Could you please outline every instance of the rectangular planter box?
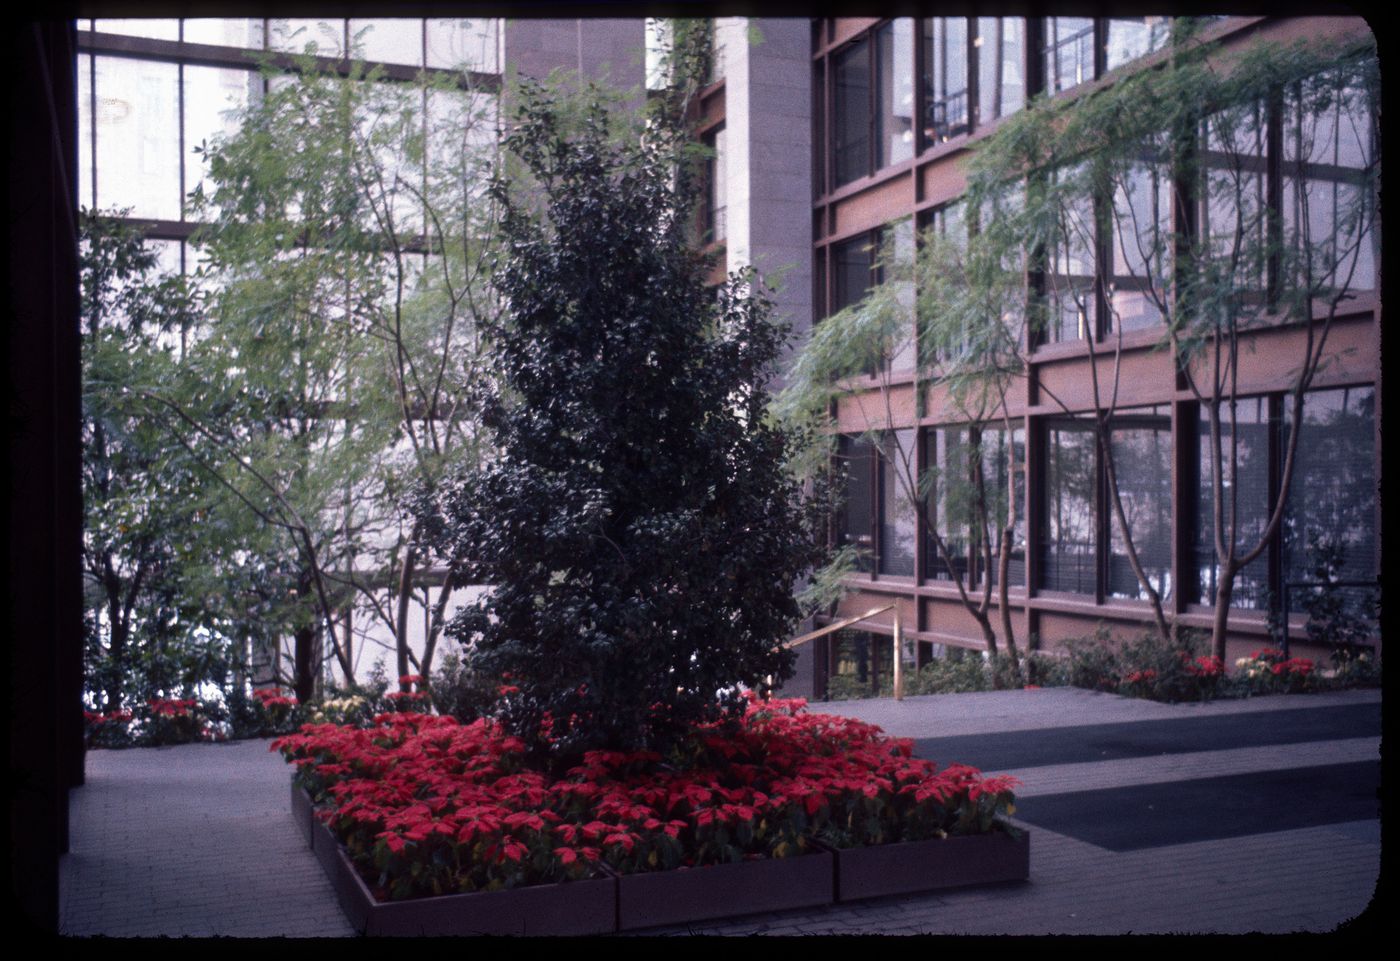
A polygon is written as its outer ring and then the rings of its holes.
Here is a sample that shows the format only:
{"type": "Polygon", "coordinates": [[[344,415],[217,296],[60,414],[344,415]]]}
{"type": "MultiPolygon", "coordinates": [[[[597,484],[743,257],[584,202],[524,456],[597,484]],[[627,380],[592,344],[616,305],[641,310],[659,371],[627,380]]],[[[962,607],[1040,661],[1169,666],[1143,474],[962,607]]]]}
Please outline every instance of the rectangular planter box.
{"type": "Polygon", "coordinates": [[[543,885],[501,891],[461,894],[387,902],[377,901],[327,825],[315,823],[313,850],[329,877],[351,925],[368,936],[545,935],[585,935],[615,931],[617,903],[617,880],[612,878],[543,885]]]}
{"type": "Polygon", "coordinates": [[[988,883],[1028,879],[1030,835],[1023,831],[1018,838],[999,833],[835,850],[837,901],[849,901],[886,895],[919,892],[988,883]]]}
{"type": "Polygon", "coordinates": [[[293,820],[307,843],[308,848],[313,847],[314,807],[311,797],[305,790],[293,781],[291,787],[291,812],[293,820]]]}
{"type": "Polygon", "coordinates": [[[800,856],[623,876],[618,879],[618,929],[627,930],[729,916],[830,904],[834,898],[834,857],[828,852],[813,852],[800,856]]]}

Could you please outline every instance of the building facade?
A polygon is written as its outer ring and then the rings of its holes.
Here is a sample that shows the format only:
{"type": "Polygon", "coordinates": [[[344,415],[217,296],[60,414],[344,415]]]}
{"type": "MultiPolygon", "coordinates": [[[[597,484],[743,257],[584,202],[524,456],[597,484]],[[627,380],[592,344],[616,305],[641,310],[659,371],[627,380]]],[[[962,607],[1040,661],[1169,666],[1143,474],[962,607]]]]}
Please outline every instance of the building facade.
{"type": "MultiPolygon", "coordinates": [[[[1174,52],[1170,18],[963,17],[806,19],[733,17],[713,21],[713,64],[695,103],[697,135],[713,152],[699,230],[715,259],[714,278],[751,264],[776,283],[776,311],[793,326],[798,345],[813,325],[855,303],[882,279],[881,245],[910,253],[920,233],[967,234],[968,162],[979,146],[1040,95],[1071,104],[1135,74],[1160,68],[1174,52]]],[[[1007,566],[1012,629],[1021,647],[1052,650],[1103,625],[1122,635],[1150,626],[1154,615],[1114,523],[1102,457],[1095,451],[1089,365],[1118,356],[1123,372],[1114,428],[1118,483],[1132,512],[1137,558],[1168,616],[1187,628],[1211,629],[1219,568],[1213,542],[1207,422],[1198,399],[1176,372],[1160,312],[1141,291],[1148,265],[1133,263],[1112,231],[1091,229],[1027,282],[1055,303],[1022,357],[1024,370],[1008,397],[1009,427],[982,444],[988,473],[1014,469],[1017,524],[1007,566]]],[[[658,81],[644,51],[657,45],[656,25],[633,20],[189,20],[79,21],[79,198],[87,208],[125,208],[144,225],[170,269],[191,271],[198,260],[183,199],[201,180],[192,146],[228,128],[227,111],[257,99],[265,82],[253,58],[268,55],[288,69],[307,44],[334,70],[353,46],[394,80],[468,64],[475,89],[494,97],[507,70],[543,78],[559,66],[633,91],[658,81]]],[[[898,454],[918,471],[949,470],[972,439],[933,363],[918,354],[912,307],[904,347],[833,408],[849,495],[832,533],[864,554],[845,600],[820,623],[896,602],[906,631],[906,663],[920,663],[950,648],[984,649],[982,633],[960,598],[958,579],[974,594],[999,568],[979,560],[975,532],[960,530],[944,503],[917,510],[899,483],[898,454]],[[870,418],[873,397],[887,417],[870,418]]],[[[1312,654],[1300,609],[1316,565],[1307,538],[1331,535],[1336,575],[1350,582],[1374,581],[1380,569],[1379,222],[1357,239],[1349,296],[1331,327],[1326,355],[1306,397],[1293,484],[1279,538],[1239,575],[1230,617],[1231,658],[1275,639],[1285,594],[1293,612],[1289,639],[1312,654]]],[[[1319,232],[1347,229],[1323,195],[1347,190],[1377,155],[1374,104],[1354,103],[1330,117],[1335,131],[1306,158],[1291,150],[1288,109],[1264,105],[1248,165],[1264,205],[1287,211],[1297,183],[1310,183],[1319,232]]],[[[1298,328],[1281,324],[1250,333],[1240,360],[1236,436],[1249,454],[1238,479],[1244,534],[1260,529],[1279,490],[1298,328]]],[[[1215,45],[1225,62],[1266,44],[1309,39],[1345,47],[1369,36],[1359,18],[1200,17],[1194,41],[1215,45]]],[[[831,674],[856,672],[874,684],[890,669],[887,615],[803,649],[795,691],[820,694],[831,674]]],[[[1133,216],[1176,227],[1166,169],[1128,185],[1133,216]]],[[[1197,231],[1227,215],[1207,203],[1189,219],[1197,231]]]]}
{"type": "MultiPolygon", "coordinates": [[[[1133,75],[1162,68],[1175,53],[1171,18],[930,17],[719,21],[716,30],[726,74],[706,95],[706,129],[725,132],[726,262],[787,268],[784,306],[802,329],[857,303],[882,279],[881,249],[910,252],[926,230],[945,236],[976,230],[964,207],[970,158],[1038,95],[1072,106],[1133,75]]],[[[1007,404],[1009,430],[982,430],[983,469],[989,477],[1014,469],[1015,534],[1007,564],[1011,626],[1021,649],[1053,650],[1104,627],[1119,637],[1139,633],[1156,623],[1142,579],[1153,585],[1168,620],[1210,633],[1221,565],[1215,551],[1208,409],[1178,369],[1161,310],[1146,292],[1154,269],[1124,243],[1123,211],[1138,228],[1213,237],[1236,213],[1213,187],[1188,210],[1174,209],[1170,164],[1136,172],[1114,197],[1083,197],[1079,233],[1026,269],[1027,303],[1041,302],[1045,320],[1026,336],[1007,404]],[[1112,431],[1116,479],[1144,577],[1137,577],[1115,520],[1103,454],[1096,449],[1091,364],[1118,385],[1112,431]]],[[[1380,565],[1380,228],[1372,197],[1353,202],[1379,164],[1375,91],[1311,100],[1281,89],[1230,135],[1251,142],[1225,150],[1214,120],[1198,134],[1210,184],[1233,178],[1236,197],[1257,196],[1244,218],[1338,261],[1335,286],[1346,288],[1306,395],[1292,477],[1277,538],[1238,575],[1230,606],[1227,661],[1281,639],[1279,622],[1290,609],[1287,640],[1296,652],[1324,658],[1328,649],[1310,642],[1302,609],[1318,576],[1343,580],[1355,611],[1377,596],[1380,565]]],[[[920,511],[900,478],[902,456],[917,473],[966,471],[970,426],[953,402],[938,361],[920,357],[911,291],[907,338],[833,406],[838,464],[848,471],[846,504],[833,524],[833,542],[854,545],[863,555],[845,598],[821,623],[896,603],[904,626],[907,666],[954,648],[985,650],[982,631],[961,598],[957,579],[976,598],[1001,561],[995,540],[989,571],[967,526],[938,495],[920,511]]],[[[1258,538],[1281,491],[1283,461],[1294,424],[1288,395],[1307,347],[1305,325],[1275,317],[1244,335],[1234,380],[1236,472],[1238,541],[1258,538]]],[[[1208,45],[1222,69],[1270,43],[1284,47],[1303,40],[1340,51],[1368,42],[1369,30],[1361,19],[1214,17],[1196,19],[1190,43],[1208,45]]],[[[815,643],[799,687],[820,694],[834,674],[856,675],[874,689],[890,674],[891,613],[815,643]]],[[[1274,250],[1260,269],[1277,273],[1287,255],[1274,250]]],[[[987,616],[1000,629],[996,591],[987,616]]]]}

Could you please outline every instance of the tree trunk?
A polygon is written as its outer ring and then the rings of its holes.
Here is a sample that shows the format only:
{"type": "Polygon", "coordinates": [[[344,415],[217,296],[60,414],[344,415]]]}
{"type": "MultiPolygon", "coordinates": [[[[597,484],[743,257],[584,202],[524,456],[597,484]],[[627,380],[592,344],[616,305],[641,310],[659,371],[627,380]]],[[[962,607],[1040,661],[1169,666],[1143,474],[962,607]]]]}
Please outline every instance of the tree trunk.
{"type": "Polygon", "coordinates": [[[293,688],[298,700],[303,703],[309,702],[314,697],[316,676],[315,664],[316,640],[316,629],[314,625],[297,628],[294,634],[294,669],[293,688]]]}
{"type": "Polygon", "coordinates": [[[998,559],[998,599],[1002,632],[1006,645],[1007,653],[1019,673],[1019,654],[1016,643],[1009,600],[1009,561],[1014,539],[1014,531],[1010,526],[1002,529],[1001,535],[1000,552],[998,559]]]}
{"type": "Polygon", "coordinates": [[[1213,656],[1220,658],[1223,664],[1226,654],[1226,632],[1235,577],[1237,572],[1232,565],[1227,564],[1223,569],[1217,586],[1213,618],[1211,652],[1213,656]]]}
{"type": "MultiPolygon", "coordinates": [[[[396,661],[400,678],[413,673],[410,669],[408,637],[408,620],[413,578],[416,566],[416,551],[410,545],[405,551],[404,562],[399,578],[395,631],[396,661]]],[[[407,692],[408,686],[400,683],[399,689],[407,692]]],[[[418,532],[416,525],[413,533],[416,538],[418,532]]]]}

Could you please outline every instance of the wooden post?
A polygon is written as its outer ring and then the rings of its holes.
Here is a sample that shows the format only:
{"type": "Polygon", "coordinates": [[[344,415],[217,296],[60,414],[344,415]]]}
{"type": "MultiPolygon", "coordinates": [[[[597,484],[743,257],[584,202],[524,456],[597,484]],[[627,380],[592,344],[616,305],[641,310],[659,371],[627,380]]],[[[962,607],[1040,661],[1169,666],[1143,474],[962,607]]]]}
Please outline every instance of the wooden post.
{"type": "Polygon", "coordinates": [[[899,606],[895,606],[893,614],[893,689],[895,701],[902,701],[903,697],[902,682],[902,646],[903,638],[902,623],[899,606]]]}

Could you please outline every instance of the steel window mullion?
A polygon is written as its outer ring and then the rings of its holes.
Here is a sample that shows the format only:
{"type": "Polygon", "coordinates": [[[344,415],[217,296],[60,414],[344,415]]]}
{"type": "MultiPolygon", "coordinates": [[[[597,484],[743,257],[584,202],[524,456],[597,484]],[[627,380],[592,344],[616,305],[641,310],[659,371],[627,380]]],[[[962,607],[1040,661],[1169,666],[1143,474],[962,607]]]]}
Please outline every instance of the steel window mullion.
{"type": "Polygon", "coordinates": [[[185,64],[181,61],[177,66],[177,148],[179,153],[178,170],[179,205],[179,221],[185,221],[185,198],[187,194],[186,169],[185,128],[187,123],[185,97],[185,64]]]}

